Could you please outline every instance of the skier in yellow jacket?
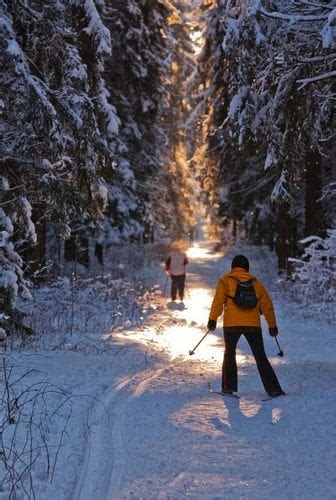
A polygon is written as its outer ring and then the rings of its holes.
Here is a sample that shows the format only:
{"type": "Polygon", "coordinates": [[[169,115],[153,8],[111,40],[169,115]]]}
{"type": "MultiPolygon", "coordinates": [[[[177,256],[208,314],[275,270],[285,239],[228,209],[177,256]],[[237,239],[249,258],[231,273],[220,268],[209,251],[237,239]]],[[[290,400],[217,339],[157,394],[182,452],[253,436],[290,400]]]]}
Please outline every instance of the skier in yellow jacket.
{"type": "Polygon", "coordinates": [[[209,316],[208,329],[212,332],[216,327],[217,319],[224,310],[224,337],[225,349],[222,373],[222,392],[231,393],[238,391],[236,355],[236,345],[242,333],[246,337],[256,361],[259,373],[266,391],[271,397],[277,397],[284,393],[267,358],[264,347],[261,328],[260,315],[264,315],[269,327],[270,336],[278,336],[278,330],[272,301],[261,281],[249,273],[249,261],[244,255],[238,255],[232,260],[231,271],[219,279],[209,316]]]}

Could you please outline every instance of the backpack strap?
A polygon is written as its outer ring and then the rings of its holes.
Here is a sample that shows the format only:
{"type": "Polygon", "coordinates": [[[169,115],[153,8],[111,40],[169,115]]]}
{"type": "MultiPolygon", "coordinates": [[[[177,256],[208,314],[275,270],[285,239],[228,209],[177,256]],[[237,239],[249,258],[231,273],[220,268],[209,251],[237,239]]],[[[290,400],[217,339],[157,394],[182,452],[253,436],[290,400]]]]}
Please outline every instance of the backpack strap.
{"type": "MultiPolygon", "coordinates": [[[[229,277],[233,279],[237,282],[237,287],[240,282],[239,279],[232,276],[229,277]]],[[[233,300],[235,297],[233,296],[227,295],[227,297],[233,300]]]]}
{"type": "MultiPolygon", "coordinates": [[[[233,279],[237,282],[237,288],[238,286],[240,282],[240,281],[239,279],[232,276],[229,277],[233,279]]],[[[233,296],[227,295],[227,297],[233,300],[234,300],[235,296],[233,296]]]]}

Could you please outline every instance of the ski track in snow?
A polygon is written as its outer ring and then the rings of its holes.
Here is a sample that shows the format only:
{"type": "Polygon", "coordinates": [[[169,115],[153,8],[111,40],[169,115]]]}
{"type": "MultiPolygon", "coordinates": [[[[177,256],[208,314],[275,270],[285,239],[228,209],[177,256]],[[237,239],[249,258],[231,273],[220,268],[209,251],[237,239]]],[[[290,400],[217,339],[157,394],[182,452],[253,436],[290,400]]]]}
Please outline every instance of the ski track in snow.
{"type": "Polygon", "coordinates": [[[82,500],[90,498],[118,498],[123,474],[127,464],[127,457],[125,451],[122,424],[128,406],[133,399],[139,397],[145,392],[147,385],[156,379],[166,369],[172,366],[178,357],[167,366],[151,370],[145,370],[145,374],[137,374],[128,378],[113,388],[104,397],[102,401],[107,410],[108,414],[101,417],[101,402],[94,405],[91,421],[102,420],[98,429],[88,434],[83,462],[80,476],[74,497],[77,500],[82,500]],[[106,463],[106,457],[102,450],[108,445],[107,451],[113,456],[110,464],[106,463]],[[138,384],[133,393],[125,394],[127,388],[133,384],[138,384]]]}
{"type": "MultiPolygon", "coordinates": [[[[89,422],[97,424],[88,428],[82,454],[80,474],[72,472],[74,492],[47,497],[53,500],[67,498],[79,500],[157,499],[204,498],[219,499],[302,500],[334,498],[336,478],[334,470],[335,456],[335,356],[328,342],[335,334],[326,327],[319,332],[313,322],[302,322],[289,314],[285,299],[277,296],[275,301],[280,332],[279,341],[286,355],[280,359],[276,357],[277,347],[264,328],[265,348],[288,397],[262,402],[265,395],[247,344],[242,338],[238,344],[237,357],[241,399],[225,398],[208,392],[208,382],[214,390],[220,387],[223,346],[220,320],[216,332],[209,334],[192,357],[187,353],[200,339],[204,332],[213,290],[220,275],[226,272],[235,253],[245,253],[251,259],[251,270],[268,285],[275,281],[277,275],[268,272],[275,267],[269,253],[255,247],[237,246],[224,257],[213,253],[207,245],[201,244],[189,250],[188,287],[184,308],[180,306],[160,308],[145,324],[134,330],[125,330],[113,333],[113,340],[122,351],[81,360],[81,353],[77,353],[78,366],[87,366],[86,378],[90,380],[92,370],[96,387],[104,381],[105,389],[104,396],[90,408],[89,422]]],[[[74,358],[70,356],[67,366],[69,371],[74,358]]]]}
{"type": "Polygon", "coordinates": [[[122,423],[128,405],[133,398],[140,397],[145,392],[147,385],[156,379],[164,371],[164,367],[154,371],[151,375],[140,382],[134,393],[121,404],[115,411],[115,416],[113,424],[112,437],[113,449],[114,463],[108,489],[107,498],[118,498],[122,481],[123,473],[127,465],[127,458],[123,442],[122,423]]]}

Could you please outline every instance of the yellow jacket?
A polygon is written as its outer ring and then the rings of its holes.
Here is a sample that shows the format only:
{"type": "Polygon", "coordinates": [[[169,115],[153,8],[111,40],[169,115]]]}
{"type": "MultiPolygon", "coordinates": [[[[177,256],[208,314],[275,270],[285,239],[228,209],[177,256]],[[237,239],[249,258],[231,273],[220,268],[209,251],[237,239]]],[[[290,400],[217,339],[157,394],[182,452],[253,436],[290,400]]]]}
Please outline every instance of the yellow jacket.
{"type": "Polygon", "coordinates": [[[263,314],[270,328],[276,327],[276,318],[272,301],[261,281],[242,268],[238,267],[233,269],[228,273],[220,278],[218,282],[214,298],[212,304],[209,319],[216,320],[220,316],[224,308],[224,326],[251,326],[260,327],[260,315],[263,314]],[[253,309],[244,309],[237,306],[229,296],[234,297],[235,295],[238,281],[245,281],[254,280],[254,287],[258,301],[257,306],[253,309]]]}

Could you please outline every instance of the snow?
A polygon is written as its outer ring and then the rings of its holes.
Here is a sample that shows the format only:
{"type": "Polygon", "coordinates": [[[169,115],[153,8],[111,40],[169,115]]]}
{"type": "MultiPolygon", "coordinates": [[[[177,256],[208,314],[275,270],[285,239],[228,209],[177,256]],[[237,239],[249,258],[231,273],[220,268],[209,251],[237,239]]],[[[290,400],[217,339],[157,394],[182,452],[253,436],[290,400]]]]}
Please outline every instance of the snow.
{"type": "Polygon", "coordinates": [[[99,186],[99,190],[98,188],[100,198],[104,201],[104,205],[106,206],[107,205],[108,197],[108,191],[105,185],[105,184],[100,183],[99,186]]]}
{"type": "Polygon", "coordinates": [[[0,247],[4,247],[6,245],[10,235],[9,234],[7,231],[0,231],[0,247]]]}
{"type": "MultiPolygon", "coordinates": [[[[18,283],[22,284],[22,278],[23,272],[21,268],[22,264],[22,258],[15,252],[13,242],[9,240],[13,236],[14,228],[11,219],[6,214],[4,210],[0,207],[0,229],[1,227],[0,236],[0,281],[1,299],[3,295],[12,304],[14,304],[18,291],[18,283]]],[[[3,303],[2,299],[0,302],[3,303]]]]}
{"type": "Polygon", "coordinates": [[[290,259],[294,264],[295,269],[293,275],[295,282],[293,286],[304,305],[315,312],[319,310],[327,315],[329,306],[335,309],[336,287],[336,229],[327,231],[326,237],[310,236],[299,241],[305,248],[301,259],[290,259]],[[316,305],[318,310],[316,311],[316,305]]]}
{"type": "Polygon", "coordinates": [[[133,170],[132,172],[131,166],[128,160],[123,158],[119,161],[118,167],[118,171],[121,175],[123,179],[125,185],[129,185],[129,186],[134,188],[135,186],[135,178],[133,170]]]}
{"type": "Polygon", "coordinates": [[[278,163],[278,161],[275,155],[275,153],[274,148],[270,147],[269,148],[265,161],[264,166],[264,170],[267,170],[272,167],[277,165],[278,163]]]}
{"type": "Polygon", "coordinates": [[[26,198],[25,197],[21,197],[21,206],[22,214],[26,224],[26,235],[30,238],[33,243],[37,243],[37,237],[35,229],[35,226],[31,219],[32,215],[32,208],[30,204],[26,198]]]}
{"type": "Polygon", "coordinates": [[[336,46],[336,8],[334,8],[329,14],[327,23],[324,26],[321,32],[322,38],[322,46],[323,48],[327,48],[334,49],[336,46]]]}
{"type": "Polygon", "coordinates": [[[320,74],[309,78],[299,79],[296,82],[301,84],[298,88],[298,90],[300,90],[305,87],[308,83],[310,83],[326,79],[330,79],[331,78],[336,77],[336,70],[334,71],[329,71],[325,73],[320,74]]]}
{"type": "Polygon", "coordinates": [[[235,118],[238,113],[239,113],[241,109],[243,104],[243,100],[246,98],[248,91],[248,87],[244,86],[242,87],[241,87],[233,98],[230,104],[228,112],[228,116],[232,118],[235,118]]]}
{"type": "Polygon", "coordinates": [[[100,203],[102,208],[100,209],[104,210],[106,209],[108,202],[108,188],[102,178],[100,181],[92,185],[92,189],[91,187],[92,193],[94,198],[98,199],[100,203]]]}
{"type": "Polygon", "coordinates": [[[87,65],[83,63],[76,47],[72,45],[66,43],[66,49],[68,57],[65,61],[64,65],[67,69],[66,74],[72,79],[77,79],[84,82],[87,80],[88,76],[87,65]]]}
{"type": "Polygon", "coordinates": [[[7,288],[11,288],[14,290],[14,294],[17,295],[18,289],[17,282],[17,278],[16,274],[10,269],[8,270],[4,268],[3,268],[1,272],[0,279],[0,288],[6,289],[7,288]]]}
{"type": "Polygon", "coordinates": [[[293,198],[292,197],[289,191],[287,178],[288,176],[288,171],[284,168],[281,173],[280,177],[273,189],[271,196],[272,203],[273,202],[281,200],[285,200],[289,201],[293,198]]]}
{"type": "Polygon", "coordinates": [[[7,52],[13,56],[18,56],[19,58],[22,54],[22,52],[16,40],[11,39],[7,41],[7,52]]]}
{"type": "Polygon", "coordinates": [[[4,228],[5,232],[12,234],[13,230],[14,230],[13,225],[9,217],[7,216],[2,208],[0,208],[0,225],[4,228]]]}
{"type": "Polygon", "coordinates": [[[152,100],[147,98],[148,99],[143,99],[141,103],[143,113],[146,113],[150,110],[154,108],[154,104],[152,100]]]}
{"type": "Polygon", "coordinates": [[[89,21],[88,26],[84,29],[88,34],[92,35],[94,39],[97,46],[97,54],[111,55],[112,50],[110,33],[107,27],[104,25],[93,0],[84,0],[84,8],[89,21]]]}
{"type": "Polygon", "coordinates": [[[223,41],[222,46],[224,50],[228,47],[231,42],[232,44],[232,39],[238,38],[239,36],[239,31],[238,24],[237,20],[236,20],[232,18],[228,18],[227,23],[227,30],[223,41]]]}
{"type": "Polygon", "coordinates": [[[116,113],[116,109],[113,105],[109,103],[108,99],[110,95],[102,79],[100,83],[100,88],[99,103],[106,118],[107,124],[107,132],[109,137],[113,137],[116,134],[118,134],[119,128],[121,122],[116,113]]]}
{"type": "MultiPolygon", "coordinates": [[[[8,191],[9,189],[9,184],[8,179],[4,178],[6,177],[1,177],[1,189],[4,191],[8,191]]],[[[1,110],[1,99],[0,101],[0,112],[1,110]]]]}
{"type": "Polygon", "coordinates": [[[312,15],[284,14],[280,12],[276,12],[274,11],[272,12],[268,11],[261,7],[259,10],[260,13],[268,17],[271,17],[277,19],[285,20],[289,21],[291,25],[296,24],[294,23],[305,21],[305,22],[314,21],[320,21],[324,20],[328,18],[328,15],[324,14],[318,15],[312,15]]]}
{"type": "MultiPolygon", "coordinates": [[[[20,358],[19,371],[34,369],[30,381],[36,383],[43,376],[72,395],[72,414],[67,429],[67,437],[61,446],[52,485],[41,460],[37,461],[33,470],[36,498],[60,499],[169,498],[238,498],[279,499],[334,498],[335,448],[332,437],[335,431],[335,368],[334,331],[318,317],[318,328],[314,321],[302,320],[295,307],[278,286],[274,256],[264,248],[247,246],[242,243],[226,251],[224,256],[211,250],[212,245],[203,243],[190,248],[185,307],[179,304],[167,307],[165,298],[155,294],[150,299],[155,312],[136,327],[130,324],[111,329],[106,322],[103,332],[85,336],[92,347],[90,354],[79,349],[67,353],[67,344],[76,347],[76,334],[63,336],[62,352],[46,347],[32,350],[26,349],[20,358]],[[285,354],[284,358],[276,358],[276,346],[263,324],[266,351],[288,396],[267,402],[262,401],[265,395],[247,344],[242,339],[238,346],[239,384],[241,399],[237,401],[208,393],[208,382],[215,388],[219,388],[223,347],[220,323],[215,332],[208,335],[192,357],[187,354],[204,333],[213,290],[219,276],[227,271],[235,253],[243,253],[249,257],[252,271],[264,281],[275,300],[280,334],[279,341],[285,354]]],[[[54,418],[48,432],[48,439],[57,444],[65,418],[54,418]]],[[[162,288],[166,285],[163,273],[162,288]]]]}

